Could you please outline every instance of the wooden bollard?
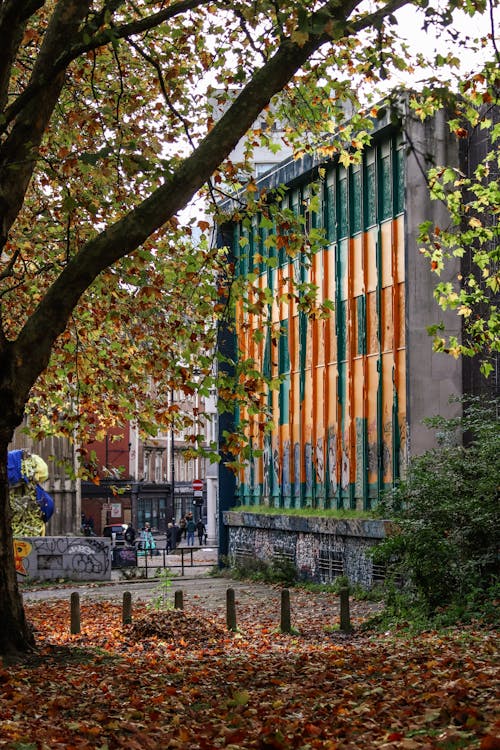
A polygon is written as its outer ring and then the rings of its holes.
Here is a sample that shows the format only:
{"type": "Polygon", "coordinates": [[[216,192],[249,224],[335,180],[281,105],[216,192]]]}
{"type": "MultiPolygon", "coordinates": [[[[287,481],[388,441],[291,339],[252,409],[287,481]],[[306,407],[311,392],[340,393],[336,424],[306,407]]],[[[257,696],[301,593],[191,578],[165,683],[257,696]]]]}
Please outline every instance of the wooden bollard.
{"type": "Polygon", "coordinates": [[[339,592],[340,598],[340,631],[346,633],[352,633],[352,628],[350,620],[349,597],[349,587],[342,587],[339,592]]]}
{"type": "Polygon", "coordinates": [[[70,634],[79,634],[81,630],[80,623],[80,598],[78,592],[72,592],[70,598],[70,634]]]}
{"type": "Polygon", "coordinates": [[[237,631],[236,615],[235,598],[235,594],[234,589],[228,587],[226,594],[226,622],[228,630],[233,631],[237,631]]]}
{"type": "Polygon", "coordinates": [[[132,597],[130,592],[124,592],[123,595],[122,621],[122,624],[130,624],[132,621],[132,597]]]}
{"type": "Polygon", "coordinates": [[[181,590],[176,590],[174,593],[174,608],[177,609],[183,610],[184,609],[183,598],[183,591],[181,590]]]}
{"type": "Polygon", "coordinates": [[[281,592],[281,610],[280,625],[280,629],[282,633],[291,633],[291,624],[290,601],[290,593],[288,589],[283,589],[281,592]]]}

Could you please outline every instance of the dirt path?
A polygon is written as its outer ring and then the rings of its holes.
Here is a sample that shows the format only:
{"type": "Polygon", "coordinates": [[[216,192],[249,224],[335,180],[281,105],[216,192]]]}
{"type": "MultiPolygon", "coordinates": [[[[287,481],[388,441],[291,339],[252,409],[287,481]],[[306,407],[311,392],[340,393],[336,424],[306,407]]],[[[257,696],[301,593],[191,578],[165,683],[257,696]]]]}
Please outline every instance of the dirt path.
{"type": "MultiPolygon", "coordinates": [[[[200,573],[187,577],[174,579],[167,591],[167,602],[173,604],[175,592],[180,589],[183,593],[184,612],[195,615],[198,610],[209,612],[223,623],[226,616],[228,587],[234,589],[238,626],[243,628],[247,625],[253,627],[258,624],[264,628],[275,629],[280,622],[281,587],[267,584],[244,581],[235,581],[225,577],[215,577],[200,573]]],[[[122,602],[124,592],[131,592],[134,617],[144,609],[145,605],[162,594],[159,580],[115,582],[106,585],[98,584],[66,585],[56,588],[25,591],[22,598],[27,602],[57,599],[69,603],[71,591],[79,591],[82,608],[88,600],[122,602]]],[[[298,587],[290,589],[290,602],[292,625],[300,629],[306,629],[320,637],[325,628],[335,629],[339,623],[340,609],[338,596],[330,592],[314,592],[298,587]]],[[[351,622],[355,627],[381,609],[381,605],[376,603],[350,599],[351,622]]]]}

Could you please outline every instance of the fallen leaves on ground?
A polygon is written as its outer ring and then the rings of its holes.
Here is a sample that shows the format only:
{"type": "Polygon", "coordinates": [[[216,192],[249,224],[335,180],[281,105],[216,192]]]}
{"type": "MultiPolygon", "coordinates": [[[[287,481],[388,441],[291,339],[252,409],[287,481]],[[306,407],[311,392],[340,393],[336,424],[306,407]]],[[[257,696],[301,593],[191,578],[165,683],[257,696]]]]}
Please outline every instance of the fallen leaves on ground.
{"type": "Polygon", "coordinates": [[[69,600],[27,603],[26,612],[36,631],[39,652],[14,665],[0,667],[0,747],[9,750],[112,750],[225,749],[254,748],[261,750],[358,750],[365,747],[387,750],[454,750],[460,748],[500,750],[497,719],[498,671],[496,632],[473,627],[411,636],[391,633],[342,635],[330,627],[338,613],[336,597],[303,593],[294,602],[292,621],[299,634],[287,635],[278,632],[279,612],[261,600],[238,609],[238,633],[227,632],[224,612],[213,612],[199,603],[191,610],[154,611],[141,602],[134,602],[133,623],[122,626],[122,605],[111,601],[81,602],[81,634],[69,633],[69,600]]]}

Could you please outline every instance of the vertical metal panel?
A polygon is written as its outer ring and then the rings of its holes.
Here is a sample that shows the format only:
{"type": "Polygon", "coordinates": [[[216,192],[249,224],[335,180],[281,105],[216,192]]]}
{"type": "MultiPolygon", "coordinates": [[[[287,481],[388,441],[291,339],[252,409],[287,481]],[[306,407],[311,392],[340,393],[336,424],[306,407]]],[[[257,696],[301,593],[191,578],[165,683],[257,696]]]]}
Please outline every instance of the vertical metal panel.
{"type": "Polygon", "coordinates": [[[336,198],[336,171],[330,171],[327,179],[325,195],[326,222],[327,239],[332,243],[337,237],[337,221],[336,198]]]}
{"type": "Polygon", "coordinates": [[[350,262],[349,274],[352,285],[352,289],[350,293],[352,297],[356,297],[363,293],[365,285],[364,276],[364,248],[363,235],[358,235],[351,240],[351,248],[352,256],[350,262]]]}
{"type": "Polygon", "coordinates": [[[391,218],[393,214],[392,194],[393,190],[393,178],[391,166],[391,142],[387,141],[380,147],[379,166],[379,220],[383,220],[391,218]]]}
{"type": "Polygon", "coordinates": [[[363,198],[361,165],[358,165],[351,167],[350,182],[350,188],[349,192],[351,213],[351,234],[355,234],[362,231],[363,225],[363,205],[362,198],[363,198]]]}
{"type": "Polygon", "coordinates": [[[348,236],[349,228],[349,213],[348,190],[347,172],[345,168],[341,168],[338,173],[337,192],[337,224],[338,238],[343,238],[348,236]]]}
{"type": "Polygon", "coordinates": [[[366,229],[375,225],[377,218],[377,198],[376,175],[376,149],[369,149],[365,157],[364,186],[363,185],[364,199],[364,204],[365,226],[366,229]]]}
{"type": "MultiPolygon", "coordinates": [[[[275,326],[289,327],[277,348],[268,342],[255,346],[241,330],[242,353],[249,352],[268,371],[274,359],[287,382],[268,397],[273,406],[275,430],[271,441],[254,443],[264,449],[264,462],[252,480],[247,470],[246,481],[268,489],[270,501],[283,505],[354,506],[367,508],[398,475],[406,441],[405,416],[404,216],[394,217],[401,209],[404,169],[403,152],[389,140],[366,153],[363,168],[330,168],[326,176],[324,198],[324,221],[331,244],[313,259],[310,278],[319,288],[319,299],[329,298],[335,300],[335,314],[327,321],[309,319],[295,304],[273,303],[271,312],[275,326]]],[[[308,280],[302,257],[291,262],[283,257],[279,277],[263,270],[261,284],[273,284],[278,295],[292,291],[294,282],[308,280]]],[[[301,210],[300,191],[291,191],[291,204],[297,213],[301,210]]],[[[265,236],[260,236],[259,252],[265,252],[265,236]]],[[[249,316],[250,329],[260,323],[249,316]]]]}
{"type": "Polygon", "coordinates": [[[374,292],[377,288],[377,273],[376,252],[376,248],[378,233],[378,229],[371,229],[365,233],[365,255],[364,259],[365,271],[365,284],[366,292],[374,292]]]}

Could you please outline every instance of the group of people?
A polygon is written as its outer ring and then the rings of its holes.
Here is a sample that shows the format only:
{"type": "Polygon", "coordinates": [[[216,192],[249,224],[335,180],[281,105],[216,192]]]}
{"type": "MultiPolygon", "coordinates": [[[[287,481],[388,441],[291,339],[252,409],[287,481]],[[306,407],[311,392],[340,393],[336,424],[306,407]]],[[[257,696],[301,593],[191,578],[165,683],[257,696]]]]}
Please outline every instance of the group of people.
{"type": "MultiPolygon", "coordinates": [[[[195,534],[198,534],[199,545],[201,546],[207,542],[207,533],[205,525],[200,518],[197,523],[194,521],[193,514],[190,512],[180,519],[177,525],[174,517],[168,525],[166,539],[166,549],[167,553],[174,550],[184,538],[189,546],[194,546],[195,534]]],[[[139,547],[152,557],[156,548],[156,543],[152,532],[150,523],[145,523],[139,537],[139,547]]],[[[136,532],[131,523],[129,523],[124,535],[126,543],[132,546],[136,543],[136,532]]]]}
{"type": "Polygon", "coordinates": [[[196,524],[191,511],[181,518],[177,526],[174,518],[168,525],[167,534],[167,551],[173,550],[184,538],[189,546],[194,546],[195,533],[198,534],[199,545],[206,543],[207,537],[206,527],[200,518],[196,524]]]}

